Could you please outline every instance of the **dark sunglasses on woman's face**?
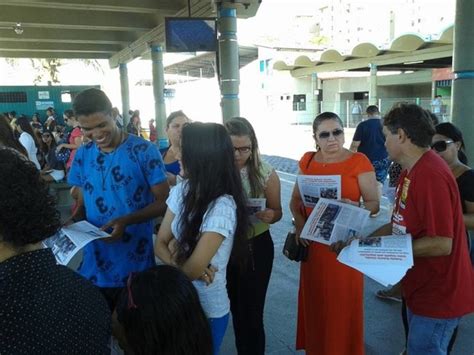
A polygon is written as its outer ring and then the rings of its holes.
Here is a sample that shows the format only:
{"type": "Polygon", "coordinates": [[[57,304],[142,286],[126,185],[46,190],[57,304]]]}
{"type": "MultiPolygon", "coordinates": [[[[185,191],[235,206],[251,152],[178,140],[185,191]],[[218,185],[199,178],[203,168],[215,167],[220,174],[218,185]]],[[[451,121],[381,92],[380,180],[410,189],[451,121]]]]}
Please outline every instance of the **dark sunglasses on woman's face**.
{"type": "Polygon", "coordinates": [[[334,137],[338,137],[344,133],[345,132],[341,129],[336,129],[331,132],[325,131],[320,132],[318,135],[319,139],[328,139],[330,136],[331,135],[334,137]]]}
{"type": "Polygon", "coordinates": [[[444,152],[447,148],[448,144],[455,143],[451,140],[445,140],[447,141],[441,140],[443,141],[438,141],[432,144],[431,147],[433,149],[437,152],[444,152]]]}

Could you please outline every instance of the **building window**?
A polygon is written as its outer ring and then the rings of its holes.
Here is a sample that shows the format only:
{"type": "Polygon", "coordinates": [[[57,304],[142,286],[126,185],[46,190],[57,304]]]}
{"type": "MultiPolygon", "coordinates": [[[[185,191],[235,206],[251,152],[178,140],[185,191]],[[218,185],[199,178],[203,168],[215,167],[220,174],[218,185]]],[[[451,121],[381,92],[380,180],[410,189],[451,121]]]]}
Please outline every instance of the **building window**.
{"type": "Polygon", "coordinates": [[[27,97],[26,92],[0,92],[0,103],[23,103],[27,102],[27,97]]]}
{"type": "Polygon", "coordinates": [[[304,94],[300,95],[293,95],[293,111],[306,111],[306,95],[304,94]]]}

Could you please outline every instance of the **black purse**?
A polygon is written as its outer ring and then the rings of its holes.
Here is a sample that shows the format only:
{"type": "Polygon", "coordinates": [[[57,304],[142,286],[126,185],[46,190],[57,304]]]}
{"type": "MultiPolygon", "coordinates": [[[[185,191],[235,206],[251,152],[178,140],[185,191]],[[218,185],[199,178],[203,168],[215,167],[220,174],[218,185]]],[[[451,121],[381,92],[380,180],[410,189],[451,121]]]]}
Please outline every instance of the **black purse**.
{"type": "Polygon", "coordinates": [[[287,235],[283,249],[283,254],[290,260],[298,262],[301,261],[306,261],[308,254],[308,248],[302,245],[301,243],[299,244],[296,243],[296,234],[294,231],[290,231],[287,235]]]}

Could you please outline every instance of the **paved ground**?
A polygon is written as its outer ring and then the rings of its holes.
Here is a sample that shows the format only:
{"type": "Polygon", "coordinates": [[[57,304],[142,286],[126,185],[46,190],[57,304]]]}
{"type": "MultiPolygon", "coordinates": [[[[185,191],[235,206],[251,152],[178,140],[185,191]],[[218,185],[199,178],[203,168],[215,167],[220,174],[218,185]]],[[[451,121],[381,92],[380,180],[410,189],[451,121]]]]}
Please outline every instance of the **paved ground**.
{"type": "MultiPolygon", "coordinates": [[[[299,264],[288,260],[282,254],[284,239],[291,226],[291,216],[288,208],[288,204],[297,169],[297,164],[295,160],[275,156],[265,155],[264,159],[271,163],[278,171],[282,185],[282,201],[284,209],[284,218],[273,226],[271,230],[275,246],[275,258],[267,298],[265,313],[265,323],[267,338],[266,353],[274,355],[293,354],[304,354],[294,350],[296,323],[296,305],[299,277],[299,264]]],[[[374,295],[381,286],[366,277],[365,288],[365,339],[367,355],[397,355],[404,348],[403,329],[400,316],[400,304],[395,302],[378,300],[374,295]]],[[[459,331],[459,335],[452,355],[467,355],[474,354],[474,314],[462,320],[459,331]]],[[[224,340],[221,354],[236,354],[232,328],[230,324],[224,340]]],[[[377,218],[371,219],[367,231],[373,230],[387,221],[389,217],[387,208],[377,218]]]]}

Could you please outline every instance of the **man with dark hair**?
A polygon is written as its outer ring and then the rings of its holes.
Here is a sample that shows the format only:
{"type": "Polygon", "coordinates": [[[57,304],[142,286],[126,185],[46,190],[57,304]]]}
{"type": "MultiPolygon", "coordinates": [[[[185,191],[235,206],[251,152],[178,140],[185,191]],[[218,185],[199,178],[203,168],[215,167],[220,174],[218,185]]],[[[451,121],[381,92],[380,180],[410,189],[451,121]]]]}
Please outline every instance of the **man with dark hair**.
{"type": "Polygon", "coordinates": [[[350,149],[355,152],[356,151],[363,153],[368,157],[374,167],[376,175],[377,181],[383,184],[388,174],[388,170],[390,163],[385,145],[385,138],[382,131],[382,124],[378,107],[374,105],[371,105],[367,107],[366,111],[368,119],[362,122],[357,126],[350,149]]]}
{"type": "Polygon", "coordinates": [[[90,142],[78,149],[68,177],[68,183],[77,187],[78,207],[72,220],[86,219],[91,223],[111,233],[112,238],[107,241],[97,240],[84,247],[84,256],[79,272],[99,287],[107,299],[109,306],[113,309],[120,291],[126,284],[126,280],[130,272],[144,271],[155,264],[152,236],[153,219],[164,214],[166,207],[165,203],[169,190],[161,155],[156,146],[137,136],[129,135],[119,129],[114,120],[111,103],[103,91],[93,88],[79,93],[73,103],[73,109],[84,135],[90,142]]]}
{"type": "Polygon", "coordinates": [[[386,138],[386,147],[390,157],[404,168],[400,178],[391,222],[377,230],[373,235],[411,234],[414,259],[414,266],[410,269],[402,280],[402,292],[407,305],[408,327],[407,354],[446,354],[449,341],[461,317],[474,311],[474,273],[469,257],[461,204],[458,188],[455,180],[448,166],[430,147],[435,131],[428,113],[417,105],[403,104],[393,108],[385,117],[383,131],[386,138]]]}
{"type": "Polygon", "coordinates": [[[42,247],[42,241],[56,233],[60,227],[59,214],[55,208],[55,203],[35,166],[22,155],[10,148],[0,148],[0,321],[0,354],[52,354],[57,353],[80,354],[111,354],[108,345],[111,333],[111,315],[106,302],[98,290],[88,281],[67,267],[57,264],[51,249],[42,247]]]}

